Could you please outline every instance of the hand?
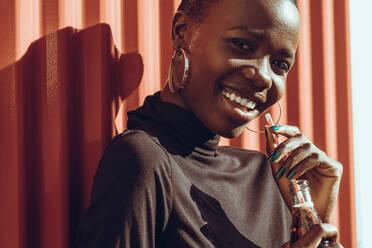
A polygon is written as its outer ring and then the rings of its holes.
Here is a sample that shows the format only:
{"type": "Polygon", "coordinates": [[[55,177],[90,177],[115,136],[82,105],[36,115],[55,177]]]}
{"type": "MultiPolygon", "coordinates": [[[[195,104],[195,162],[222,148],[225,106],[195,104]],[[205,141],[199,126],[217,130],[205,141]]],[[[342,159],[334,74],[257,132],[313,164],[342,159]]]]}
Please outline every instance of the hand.
{"type": "MultiPolygon", "coordinates": [[[[326,239],[332,242],[337,242],[338,237],[338,233],[337,228],[329,224],[317,224],[312,227],[307,233],[291,246],[289,242],[285,243],[282,247],[283,248],[317,248],[317,247],[320,243],[322,239],[326,239]]],[[[335,243],[330,246],[327,247],[337,247],[341,248],[343,247],[339,243],[335,243]]]]}
{"type": "Polygon", "coordinates": [[[308,181],[311,188],[312,198],[318,213],[323,222],[329,223],[333,209],[336,203],[343,169],[340,163],[330,158],[322,151],[318,148],[300,132],[298,128],[294,126],[283,125],[274,127],[266,127],[267,137],[267,149],[272,167],[273,172],[277,180],[279,187],[286,202],[289,207],[291,206],[291,199],[289,193],[289,179],[303,179],[308,181]],[[284,141],[277,146],[273,139],[272,133],[284,136],[288,139],[284,141]]]}

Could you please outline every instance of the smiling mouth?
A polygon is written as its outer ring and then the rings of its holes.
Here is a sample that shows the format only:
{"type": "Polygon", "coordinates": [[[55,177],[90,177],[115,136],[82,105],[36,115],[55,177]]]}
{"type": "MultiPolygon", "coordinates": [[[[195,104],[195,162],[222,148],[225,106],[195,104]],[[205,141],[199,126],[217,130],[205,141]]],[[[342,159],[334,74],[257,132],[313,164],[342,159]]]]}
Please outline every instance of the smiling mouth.
{"type": "Polygon", "coordinates": [[[235,91],[230,88],[224,87],[222,90],[222,95],[235,105],[235,106],[239,108],[245,112],[249,112],[255,110],[257,105],[257,103],[253,100],[246,97],[243,97],[239,92],[235,91]]]}

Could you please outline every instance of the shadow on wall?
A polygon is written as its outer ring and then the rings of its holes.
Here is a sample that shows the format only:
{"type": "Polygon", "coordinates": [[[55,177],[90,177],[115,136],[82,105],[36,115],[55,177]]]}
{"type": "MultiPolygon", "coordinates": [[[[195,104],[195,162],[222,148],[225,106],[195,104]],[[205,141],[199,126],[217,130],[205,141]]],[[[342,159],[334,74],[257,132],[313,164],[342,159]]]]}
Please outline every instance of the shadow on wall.
{"type": "Polygon", "coordinates": [[[17,192],[1,190],[4,194],[19,194],[18,206],[9,213],[19,216],[25,244],[32,244],[32,247],[42,247],[52,241],[65,243],[71,239],[83,210],[87,206],[94,174],[103,151],[115,133],[115,120],[121,100],[129,96],[140,84],[143,73],[143,63],[141,55],[137,53],[119,54],[113,43],[110,27],[105,24],[100,24],[79,31],[70,27],[55,32],[32,43],[24,56],[16,63],[0,71],[0,92],[1,102],[0,114],[6,119],[4,135],[9,144],[1,144],[0,149],[8,150],[11,168],[16,169],[15,177],[7,179],[18,188],[17,192]]]}

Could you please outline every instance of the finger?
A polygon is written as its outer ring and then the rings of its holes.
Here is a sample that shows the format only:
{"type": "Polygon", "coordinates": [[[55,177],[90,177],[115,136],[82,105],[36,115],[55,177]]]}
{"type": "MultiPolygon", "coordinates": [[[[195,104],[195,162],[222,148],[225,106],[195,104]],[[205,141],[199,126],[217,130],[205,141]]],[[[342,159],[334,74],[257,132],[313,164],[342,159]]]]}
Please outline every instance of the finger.
{"type": "Polygon", "coordinates": [[[296,179],[301,176],[308,171],[320,165],[319,156],[319,155],[315,153],[303,160],[299,163],[292,169],[288,170],[287,174],[287,178],[290,179],[296,179]]]}
{"type": "Polygon", "coordinates": [[[298,134],[294,136],[290,138],[289,138],[278,145],[278,146],[273,153],[273,155],[271,158],[271,162],[276,162],[280,161],[284,158],[289,156],[291,152],[292,152],[299,147],[305,145],[303,144],[308,143],[308,140],[302,134],[298,134]]]}
{"type": "Polygon", "coordinates": [[[311,228],[309,232],[314,228],[314,233],[319,233],[317,234],[321,236],[321,239],[326,239],[331,241],[332,242],[337,242],[338,238],[338,229],[334,226],[330,224],[322,223],[315,225],[311,228]]]}
{"type": "Polygon", "coordinates": [[[311,247],[316,248],[320,243],[322,239],[327,239],[335,243],[338,237],[338,232],[337,228],[329,224],[327,224],[321,223],[323,224],[318,224],[313,226],[307,233],[296,242],[293,244],[292,248],[305,247],[311,247]]]}
{"type": "Polygon", "coordinates": [[[273,134],[270,129],[268,125],[265,125],[266,142],[266,147],[268,154],[272,154],[273,150],[277,147],[277,143],[276,145],[273,135],[273,134]]]}
{"type": "Polygon", "coordinates": [[[284,174],[283,172],[282,176],[286,175],[290,175],[289,174],[290,171],[304,160],[312,155],[310,148],[311,148],[311,144],[307,143],[305,143],[305,144],[299,147],[290,153],[290,154],[286,159],[282,167],[283,167],[286,173],[284,174]]]}
{"type": "Polygon", "coordinates": [[[276,134],[279,134],[289,138],[301,133],[298,127],[294,126],[286,125],[281,125],[279,126],[274,126],[270,127],[270,130],[276,134]]]}

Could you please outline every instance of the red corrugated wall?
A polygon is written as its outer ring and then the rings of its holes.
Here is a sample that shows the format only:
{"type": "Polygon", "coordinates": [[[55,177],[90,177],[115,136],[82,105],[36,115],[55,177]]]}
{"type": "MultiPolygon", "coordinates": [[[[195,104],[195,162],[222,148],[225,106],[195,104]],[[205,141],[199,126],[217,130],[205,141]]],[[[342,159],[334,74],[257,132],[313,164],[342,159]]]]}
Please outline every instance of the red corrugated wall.
{"type": "MultiPolygon", "coordinates": [[[[81,214],[88,204],[93,177],[103,150],[113,136],[125,128],[126,111],[135,108],[143,102],[145,96],[159,89],[166,79],[171,52],[170,37],[170,22],[179,0],[0,0],[0,83],[0,247],[24,248],[69,247],[81,214]]],[[[351,94],[349,45],[348,0],[299,0],[302,19],[301,43],[298,51],[296,64],[289,78],[286,96],[283,100],[284,112],[282,123],[297,125],[315,143],[344,164],[344,174],[334,223],[339,226],[342,244],[347,248],[356,246],[354,184],[351,108],[351,94]]],[[[221,143],[252,149],[265,150],[264,138],[248,131],[235,140],[225,140],[221,143]]],[[[250,124],[252,128],[262,127],[264,121],[260,120],[250,124]]],[[[275,108],[273,115],[278,115],[275,108]]]]}

